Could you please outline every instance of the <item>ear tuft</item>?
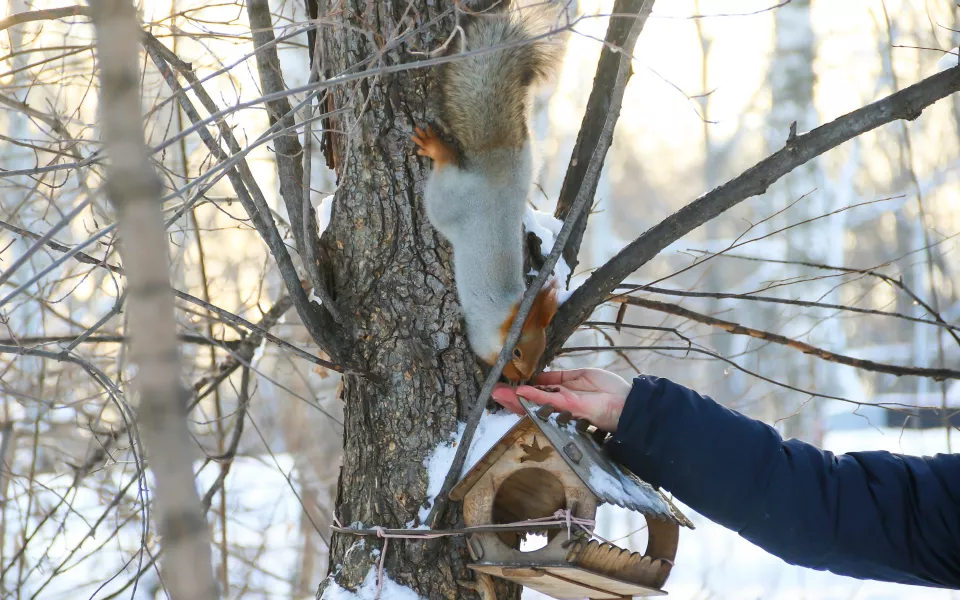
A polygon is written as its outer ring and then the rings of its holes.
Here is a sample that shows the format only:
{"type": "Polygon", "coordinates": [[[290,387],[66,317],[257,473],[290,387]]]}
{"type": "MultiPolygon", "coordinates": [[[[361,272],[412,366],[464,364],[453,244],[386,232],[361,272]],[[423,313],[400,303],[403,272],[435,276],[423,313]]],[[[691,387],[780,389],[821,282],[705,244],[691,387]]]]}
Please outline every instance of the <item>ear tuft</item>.
{"type": "Polygon", "coordinates": [[[542,329],[547,327],[555,315],[558,309],[559,298],[558,287],[556,280],[551,279],[538,294],[535,300],[531,313],[531,319],[542,329]]]}

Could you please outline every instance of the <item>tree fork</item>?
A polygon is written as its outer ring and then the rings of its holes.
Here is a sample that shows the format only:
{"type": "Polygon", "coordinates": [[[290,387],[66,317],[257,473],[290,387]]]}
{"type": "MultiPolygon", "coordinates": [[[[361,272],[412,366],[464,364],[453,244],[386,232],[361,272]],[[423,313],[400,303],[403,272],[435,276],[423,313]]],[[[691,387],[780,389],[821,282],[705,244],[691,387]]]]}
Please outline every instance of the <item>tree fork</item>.
{"type": "MultiPolygon", "coordinates": [[[[466,341],[452,275],[450,247],[429,224],[421,202],[422,187],[431,165],[415,155],[408,138],[415,126],[434,120],[437,101],[436,70],[414,69],[399,73],[378,73],[359,81],[333,87],[329,94],[337,110],[329,125],[340,133],[333,137],[339,180],[329,225],[321,237],[321,253],[329,258],[333,293],[341,309],[346,360],[382,378],[382,384],[350,375],[343,377],[344,451],[335,509],[339,522],[398,528],[415,519],[426,497],[427,475],[423,461],[438,444],[450,438],[479,390],[477,365],[466,341]]],[[[415,61],[418,57],[408,50],[433,50],[442,44],[453,23],[436,5],[420,0],[408,2],[347,0],[320,3],[320,17],[332,25],[318,31],[327,72],[344,73],[373,58],[372,70],[415,61]],[[405,36],[398,44],[392,35],[405,36]]],[[[385,558],[385,575],[427,598],[477,598],[464,538],[453,537],[435,540],[391,540],[385,558]]],[[[373,552],[381,543],[335,532],[329,554],[330,576],[318,588],[318,598],[332,584],[355,590],[378,564],[373,552]]],[[[519,599],[520,587],[497,582],[495,598],[519,599]]],[[[448,511],[440,527],[452,526],[461,519],[459,511],[448,511]]]]}

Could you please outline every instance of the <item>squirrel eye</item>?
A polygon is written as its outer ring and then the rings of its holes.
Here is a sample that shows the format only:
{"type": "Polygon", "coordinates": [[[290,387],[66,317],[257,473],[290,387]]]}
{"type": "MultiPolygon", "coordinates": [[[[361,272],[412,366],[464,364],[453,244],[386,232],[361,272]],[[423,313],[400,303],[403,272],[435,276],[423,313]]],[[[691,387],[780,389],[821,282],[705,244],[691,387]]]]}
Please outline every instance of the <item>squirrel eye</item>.
{"type": "Polygon", "coordinates": [[[513,351],[513,356],[516,358],[522,358],[522,353],[520,349],[516,347],[513,351]]]}

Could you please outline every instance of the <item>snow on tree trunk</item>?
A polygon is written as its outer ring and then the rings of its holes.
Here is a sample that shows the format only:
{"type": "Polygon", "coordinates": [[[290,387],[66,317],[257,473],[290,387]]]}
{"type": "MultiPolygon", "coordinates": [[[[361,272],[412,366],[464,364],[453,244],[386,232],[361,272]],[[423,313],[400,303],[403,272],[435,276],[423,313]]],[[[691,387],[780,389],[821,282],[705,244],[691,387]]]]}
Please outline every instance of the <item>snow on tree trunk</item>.
{"type": "MultiPolygon", "coordinates": [[[[339,185],[333,203],[330,223],[320,240],[332,271],[332,294],[344,313],[346,359],[384,379],[379,383],[355,376],[343,377],[344,450],[335,511],[342,525],[361,522],[366,526],[403,527],[414,519],[426,497],[425,457],[457,428],[479,390],[480,373],[468,348],[450,267],[451,249],[426,219],[421,196],[430,161],[415,156],[409,136],[413,127],[432,121],[437,104],[436,71],[412,70],[390,75],[380,75],[337,87],[328,108],[346,109],[331,120],[339,185]]],[[[431,50],[439,46],[452,25],[449,18],[381,54],[400,32],[438,17],[437,5],[418,0],[411,3],[376,0],[369,3],[352,1],[321,4],[321,17],[335,23],[321,29],[324,74],[327,78],[351,68],[367,69],[419,59],[407,50],[431,50]]],[[[429,541],[390,540],[384,567],[390,579],[427,598],[473,598],[477,595],[459,582],[475,579],[465,565],[469,558],[463,538],[453,537],[429,541]]],[[[381,542],[335,533],[331,541],[329,578],[321,585],[317,596],[335,597],[342,588],[357,590],[372,570],[375,578],[381,542]]],[[[498,583],[496,598],[519,598],[519,588],[498,583]]],[[[458,510],[447,510],[446,526],[460,518],[458,510]]]]}

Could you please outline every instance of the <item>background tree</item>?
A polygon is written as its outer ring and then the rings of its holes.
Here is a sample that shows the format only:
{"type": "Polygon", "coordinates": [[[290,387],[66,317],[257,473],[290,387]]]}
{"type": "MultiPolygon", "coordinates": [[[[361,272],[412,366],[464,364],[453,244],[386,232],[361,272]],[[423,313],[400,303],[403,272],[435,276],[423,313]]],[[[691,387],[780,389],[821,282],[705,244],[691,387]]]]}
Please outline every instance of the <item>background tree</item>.
{"type": "MultiPolygon", "coordinates": [[[[633,0],[571,12],[572,58],[590,65],[563,71],[537,121],[545,147],[544,195],[530,200],[571,223],[565,262],[577,264],[572,293],[553,324],[548,357],[556,365],[589,364],[669,375],[770,420],[787,419],[791,432],[816,441],[835,416],[898,414],[899,425],[930,418],[951,441],[950,383],[957,378],[957,282],[947,260],[958,225],[947,208],[955,191],[956,137],[957,113],[949,101],[924,109],[960,88],[958,69],[935,75],[923,48],[950,47],[951,33],[930,24],[953,19],[953,9],[915,3],[892,19],[878,6],[861,9],[874,18],[858,39],[877,63],[816,49],[843,41],[849,26],[833,4],[657,4],[633,0]],[[764,80],[742,98],[723,86],[731,65],[764,80]],[[702,68],[661,75],[663,60],[694,47],[702,68]],[[864,93],[830,103],[853,71],[862,74],[864,93]],[[829,12],[837,29],[815,29],[817,10],[829,12]],[[936,393],[938,413],[911,404],[918,390],[928,406],[936,393]],[[585,112],[582,120],[570,119],[570,99],[585,112]],[[599,57],[593,87],[583,76],[599,57]],[[591,12],[616,14],[609,27],[591,12]],[[576,219],[577,198],[592,214],[576,219]],[[737,50],[730,37],[756,40],[737,50]]],[[[320,589],[356,588],[376,574],[383,543],[330,533],[331,521],[402,527],[427,506],[444,505],[438,527],[458,522],[457,507],[428,497],[425,459],[487,400],[480,390],[489,381],[467,349],[449,266],[450,250],[425,219],[419,194],[429,164],[414,155],[407,138],[414,125],[434,120],[437,94],[434,72],[458,15],[454,5],[391,1],[197,5],[186,0],[141,6],[142,80],[150,158],[161,178],[179,337],[190,389],[191,457],[211,529],[217,578],[225,597],[309,597],[329,562],[330,577],[320,589]]],[[[5,594],[147,597],[172,588],[153,566],[166,542],[153,534],[151,497],[133,420],[136,379],[125,344],[128,259],[116,253],[116,214],[103,199],[107,174],[95,110],[102,92],[90,54],[96,40],[87,7],[36,6],[12,2],[0,25],[4,40],[2,191],[0,300],[3,416],[0,578],[5,594]]],[[[429,598],[464,597],[486,590],[468,570],[461,538],[390,542],[383,561],[390,579],[429,598]]],[[[632,546],[643,543],[635,529],[606,526],[632,546]]],[[[517,597],[521,591],[498,584],[495,597],[517,597]]]]}

